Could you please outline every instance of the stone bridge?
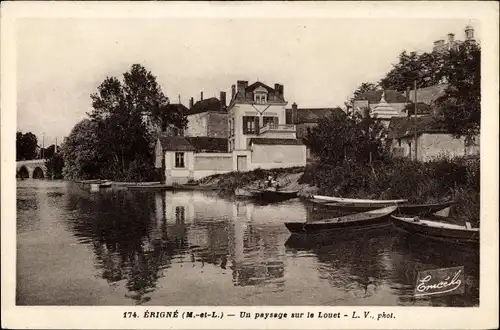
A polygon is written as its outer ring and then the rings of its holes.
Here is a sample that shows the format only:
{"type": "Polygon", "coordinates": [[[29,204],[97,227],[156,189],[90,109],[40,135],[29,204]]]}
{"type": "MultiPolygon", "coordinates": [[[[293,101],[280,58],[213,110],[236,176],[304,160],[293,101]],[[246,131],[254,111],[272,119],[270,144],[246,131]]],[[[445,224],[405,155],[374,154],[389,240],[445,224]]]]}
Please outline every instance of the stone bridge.
{"type": "Polygon", "coordinates": [[[45,163],[46,159],[38,159],[34,160],[16,161],[16,177],[23,178],[44,179],[47,175],[47,169],[45,163]]]}

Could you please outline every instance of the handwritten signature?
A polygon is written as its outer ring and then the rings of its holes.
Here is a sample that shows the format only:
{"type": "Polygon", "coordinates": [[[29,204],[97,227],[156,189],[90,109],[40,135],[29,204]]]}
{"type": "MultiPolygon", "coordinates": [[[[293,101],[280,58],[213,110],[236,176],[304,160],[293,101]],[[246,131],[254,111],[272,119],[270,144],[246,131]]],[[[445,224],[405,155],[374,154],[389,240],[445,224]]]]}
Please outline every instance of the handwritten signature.
{"type": "Polygon", "coordinates": [[[457,270],[453,277],[449,276],[437,283],[432,283],[433,279],[432,275],[430,274],[419,280],[419,284],[415,287],[415,296],[425,296],[430,295],[443,294],[451,292],[457,290],[462,285],[462,281],[459,278],[462,272],[462,269],[457,270]]]}

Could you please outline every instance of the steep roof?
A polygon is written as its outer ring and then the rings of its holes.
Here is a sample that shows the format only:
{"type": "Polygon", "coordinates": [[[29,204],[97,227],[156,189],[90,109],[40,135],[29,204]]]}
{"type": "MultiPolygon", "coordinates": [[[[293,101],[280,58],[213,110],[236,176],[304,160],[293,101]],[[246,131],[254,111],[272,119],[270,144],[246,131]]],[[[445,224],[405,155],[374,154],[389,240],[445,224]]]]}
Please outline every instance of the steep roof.
{"type": "MultiPolygon", "coordinates": [[[[331,116],[333,114],[343,115],[346,113],[342,109],[337,107],[338,108],[298,108],[296,115],[296,124],[311,123],[318,123],[320,119],[331,116]]],[[[286,114],[291,115],[292,113],[292,109],[286,109],[286,114]]]]}
{"type": "Polygon", "coordinates": [[[203,137],[193,137],[171,136],[166,137],[162,135],[159,140],[164,151],[184,151],[207,152],[227,152],[227,139],[223,138],[203,137]]]}
{"type": "Polygon", "coordinates": [[[186,113],[188,110],[188,108],[182,104],[169,104],[166,109],[167,109],[168,112],[170,109],[179,111],[183,114],[187,114],[186,113]]]}
{"type": "Polygon", "coordinates": [[[225,138],[203,137],[186,137],[185,139],[195,148],[197,152],[228,152],[228,140],[225,138]]]}
{"type": "Polygon", "coordinates": [[[408,102],[405,96],[401,93],[397,91],[393,90],[375,90],[373,91],[368,91],[355,98],[355,100],[366,100],[372,103],[376,103],[380,102],[383,94],[386,102],[389,103],[404,103],[408,102]]]}
{"type": "Polygon", "coordinates": [[[225,111],[225,108],[222,107],[220,100],[215,97],[211,97],[211,98],[206,99],[196,102],[191,109],[189,109],[183,114],[188,115],[190,115],[197,114],[209,111],[225,111]]]}
{"type": "Polygon", "coordinates": [[[166,136],[162,136],[157,139],[160,141],[163,151],[195,151],[196,149],[189,143],[185,137],[179,136],[172,136],[164,137],[166,136]]]}
{"type": "MultiPolygon", "coordinates": [[[[404,117],[402,118],[392,118],[389,125],[387,139],[401,138],[415,135],[414,134],[415,124],[415,117],[404,117]]],[[[430,116],[424,116],[420,117],[417,117],[417,134],[426,133],[447,133],[448,131],[444,126],[436,121],[434,117],[430,116]]]]}
{"type": "Polygon", "coordinates": [[[250,140],[250,144],[269,145],[301,145],[303,144],[301,140],[297,139],[285,139],[265,138],[251,138],[250,140]]]}
{"type": "Polygon", "coordinates": [[[268,92],[269,93],[276,93],[277,91],[273,88],[259,81],[257,81],[255,82],[247,87],[246,87],[245,91],[248,92],[250,92],[261,86],[261,87],[265,88],[268,92]]]}
{"type": "MultiPolygon", "coordinates": [[[[432,105],[437,99],[444,94],[444,92],[448,86],[447,84],[441,84],[435,85],[429,87],[417,89],[417,101],[428,105],[432,105]]],[[[409,100],[414,101],[415,99],[415,91],[410,89],[409,94],[409,100]]]]}

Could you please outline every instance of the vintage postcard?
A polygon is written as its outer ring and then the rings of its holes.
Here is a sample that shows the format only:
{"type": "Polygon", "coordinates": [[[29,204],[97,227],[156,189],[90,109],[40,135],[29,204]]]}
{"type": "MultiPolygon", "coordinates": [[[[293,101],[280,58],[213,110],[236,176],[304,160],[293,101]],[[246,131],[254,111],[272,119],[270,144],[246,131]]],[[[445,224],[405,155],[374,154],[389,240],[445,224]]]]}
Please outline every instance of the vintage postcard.
{"type": "Polygon", "coordinates": [[[482,329],[498,327],[498,2],[46,2],[2,2],[1,21],[2,328],[107,329],[337,329],[482,329]]]}

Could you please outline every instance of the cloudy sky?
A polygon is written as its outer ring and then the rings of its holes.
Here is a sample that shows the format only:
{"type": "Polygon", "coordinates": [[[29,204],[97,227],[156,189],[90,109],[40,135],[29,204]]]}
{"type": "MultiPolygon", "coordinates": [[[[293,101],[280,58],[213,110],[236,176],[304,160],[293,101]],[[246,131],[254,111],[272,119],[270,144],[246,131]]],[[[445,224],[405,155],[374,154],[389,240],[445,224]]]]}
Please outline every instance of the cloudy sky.
{"type": "Polygon", "coordinates": [[[285,97],[290,104],[295,102],[301,107],[331,107],[343,104],[360,82],[367,81],[376,82],[388,71],[402,50],[429,51],[434,40],[445,38],[449,32],[455,33],[457,39],[464,39],[464,26],[472,23],[480,39],[480,25],[468,19],[375,19],[239,18],[158,18],[154,19],[26,18],[17,21],[17,129],[24,132],[31,131],[41,138],[44,132],[46,145],[63,138],[91,107],[89,96],[106,76],[121,76],[134,63],[140,63],[153,72],[166,95],[176,103],[180,94],[181,102],[187,105],[191,96],[198,100],[202,90],[205,98],[218,95],[221,90],[228,92],[236,80],[261,81],[272,86],[277,82],[284,84],[285,97]]]}

